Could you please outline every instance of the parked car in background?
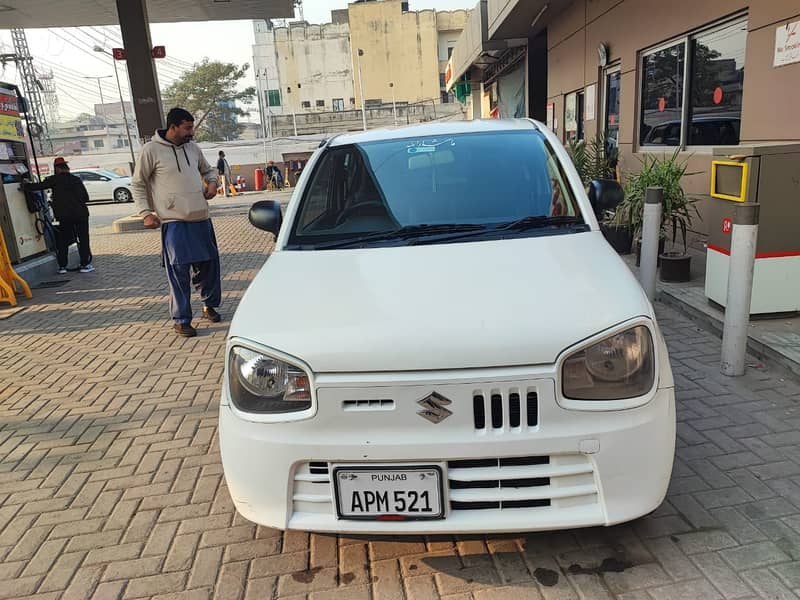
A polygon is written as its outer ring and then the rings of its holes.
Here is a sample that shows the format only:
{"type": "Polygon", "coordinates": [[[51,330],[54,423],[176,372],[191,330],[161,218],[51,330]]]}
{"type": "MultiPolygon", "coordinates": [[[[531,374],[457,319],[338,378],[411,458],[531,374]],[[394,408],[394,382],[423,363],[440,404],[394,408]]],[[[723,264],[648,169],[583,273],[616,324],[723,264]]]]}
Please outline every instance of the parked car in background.
{"type": "Polygon", "coordinates": [[[119,203],[129,202],[133,202],[133,195],[131,189],[131,177],[120,175],[112,171],[100,169],[78,169],[71,172],[80,178],[83,182],[88,192],[90,201],[97,201],[112,200],[119,203]]]}
{"type": "Polygon", "coordinates": [[[240,301],[230,327],[219,414],[220,447],[225,476],[234,505],[247,520],[275,528],[365,534],[438,534],[514,532],[616,524],[646,515],[661,505],[671,476],[676,432],[674,386],[667,350],[652,306],[635,278],[601,234],[596,215],[618,204],[623,192],[615,181],[593,181],[589,197],[562,144],[545,125],[529,120],[486,120],[435,124],[339,135],[323,143],[309,162],[283,218],[279,202],[257,201],[250,209],[251,224],[278,235],[274,250],[240,301]]]}

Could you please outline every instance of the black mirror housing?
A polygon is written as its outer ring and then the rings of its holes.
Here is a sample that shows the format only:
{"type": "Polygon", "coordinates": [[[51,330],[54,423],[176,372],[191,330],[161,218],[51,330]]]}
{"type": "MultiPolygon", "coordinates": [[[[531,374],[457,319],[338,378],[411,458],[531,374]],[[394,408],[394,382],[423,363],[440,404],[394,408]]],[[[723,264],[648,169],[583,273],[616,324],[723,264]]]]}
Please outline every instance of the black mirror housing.
{"type": "Polygon", "coordinates": [[[250,223],[256,228],[273,233],[277,237],[282,224],[282,213],[280,203],[272,200],[257,201],[251,206],[248,216],[250,223]]]}
{"type": "Polygon", "coordinates": [[[589,199],[596,216],[600,218],[605,211],[613,210],[624,200],[624,192],[620,184],[614,180],[594,180],[589,184],[588,195],[589,199]]]}

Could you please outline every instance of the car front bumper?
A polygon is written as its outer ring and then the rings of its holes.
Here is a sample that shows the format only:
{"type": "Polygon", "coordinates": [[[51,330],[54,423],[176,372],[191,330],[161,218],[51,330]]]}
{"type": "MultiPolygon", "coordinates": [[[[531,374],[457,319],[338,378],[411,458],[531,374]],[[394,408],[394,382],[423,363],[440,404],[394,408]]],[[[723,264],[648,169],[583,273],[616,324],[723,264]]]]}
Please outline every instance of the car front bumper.
{"type": "Polygon", "coordinates": [[[557,403],[554,378],[542,371],[510,372],[503,374],[460,373],[453,377],[433,374],[418,378],[404,373],[405,382],[370,376],[360,380],[339,376],[317,378],[317,412],[311,419],[276,423],[256,422],[236,411],[223,394],[219,420],[220,445],[227,484],[235,506],[245,518],[260,524],[281,529],[367,534],[490,533],[546,530],[614,524],[629,521],[655,510],[664,499],[671,473],[675,440],[675,404],[673,387],[657,388],[645,404],[628,410],[590,411],[565,409],[557,403]],[[346,520],[338,518],[331,475],[335,464],[362,465],[437,465],[442,467],[444,519],[413,521],[346,520]],[[447,408],[453,414],[436,424],[421,417],[418,401],[434,391],[453,401],[447,408]],[[485,427],[476,427],[475,397],[486,398],[485,427]],[[488,478],[499,482],[496,489],[470,488],[470,481],[488,478]],[[512,416],[508,399],[521,397],[521,416],[512,416]],[[501,417],[493,424],[494,398],[499,398],[501,417]],[[535,481],[536,485],[517,487],[519,481],[535,481]],[[511,457],[524,466],[507,466],[511,457]],[[534,403],[526,402],[533,392],[534,403]]]}

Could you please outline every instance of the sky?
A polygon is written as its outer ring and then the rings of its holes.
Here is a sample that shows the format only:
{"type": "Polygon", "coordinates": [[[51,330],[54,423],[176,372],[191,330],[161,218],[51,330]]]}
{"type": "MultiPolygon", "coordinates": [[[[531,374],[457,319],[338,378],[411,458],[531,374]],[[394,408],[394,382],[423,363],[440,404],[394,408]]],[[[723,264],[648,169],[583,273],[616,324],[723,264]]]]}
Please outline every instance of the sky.
{"type": "MultiPolygon", "coordinates": [[[[95,45],[111,48],[121,46],[118,27],[87,27],[59,29],[30,29],[26,31],[31,53],[38,68],[52,69],[58,95],[61,120],[71,118],[82,112],[93,113],[93,105],[100,102],[101,91],[105,102],[119,102],[119,94],[114,77],[113,61],[108,57],[92,50],[95,45]]],[[[253,27],[251,21],[231,21],[166,24],[151,24],[152,45],[165,45],[167,54],[167,59],[156,61],[160,84],[164,87],[180,75],[183,70],[204,58],[239,64],[252,64],[253,27]]],[[[305,0],[304,5],[304,19],[311,23],[330,22],[330,10],[347,7],[347,0],[305,0]]],[[[430,9],[447,10],[473,7],[478,0],[410,0],[410,10],[430,9]]],[[[20,82],[13,64],[9,63],[5,68],[0,64],[0,81],[20,82]]],[[[0,29],[0,54],[13,52],[10,31],[0,29]]],[[[117,62],[123,98],[130,99],[124,62],[117,62]]],[[[251,68],[248,77],[241,82],[241,87],[255,86],[251,68]]],[[[258,112],[256,108],[245,121],[258,122],[258,112]]]]}

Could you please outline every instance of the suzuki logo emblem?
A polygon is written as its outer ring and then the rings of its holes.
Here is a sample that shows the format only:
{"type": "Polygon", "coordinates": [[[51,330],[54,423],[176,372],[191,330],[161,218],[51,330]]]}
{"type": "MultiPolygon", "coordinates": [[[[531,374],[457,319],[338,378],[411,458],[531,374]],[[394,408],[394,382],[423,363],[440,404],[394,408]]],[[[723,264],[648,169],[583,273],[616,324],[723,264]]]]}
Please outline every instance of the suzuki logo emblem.
{"type": "Polygon", "coordinates": [[[416,413],[436,425],[454,413],[446,408],[446,406],[453,403],[448,399],[436,392],[433,392],[417,402],[423,408],[416,413]]]}

